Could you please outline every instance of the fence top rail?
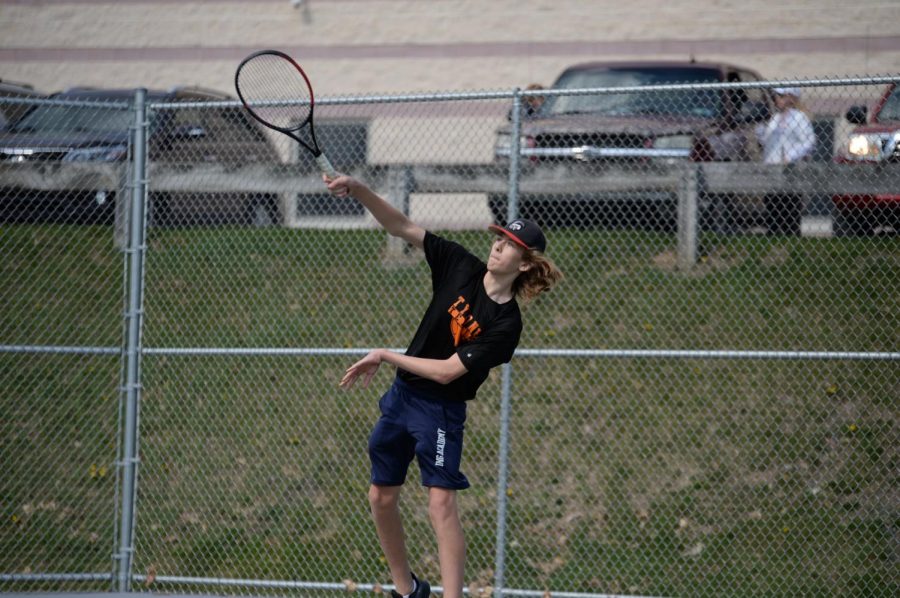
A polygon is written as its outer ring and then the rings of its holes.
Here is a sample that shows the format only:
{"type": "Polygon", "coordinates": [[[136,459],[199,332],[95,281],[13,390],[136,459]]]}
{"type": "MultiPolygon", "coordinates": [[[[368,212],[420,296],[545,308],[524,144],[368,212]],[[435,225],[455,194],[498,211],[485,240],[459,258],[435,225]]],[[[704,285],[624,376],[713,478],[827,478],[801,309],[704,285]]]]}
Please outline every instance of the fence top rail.
{"type": "MultiPolygon", "coordinates": [[[[411,103],[486,100],[509,100],[517,97],[586,95],[643,92],[683,91],[688,90],[769,89],[777,87],[838,87],[900,83],[900,74],[879,76],[807,79],[788,79],[752,82],[706,83],[695,83],[597,88],[525,90],[518,88],[500,91],[467,91],[388,95],[322,97],[316,100],[316,104],[333,106],[362,104],[411,103]]],[[[149,102],[150,109],[205,108],[224,108],[241,107],[241,103],[236,100],[206,102],[149,102]]],[[[302,105],[308,102],[303,100],[287,101],[273,101],[264,105],[302,105]]]]}
{"type": "Polygon", "coordinates": [[[0,96],[0,104],[31,105],[71,107],[96,107],[110,109],[128,109],[133,106],[133,102],[121,101],[122,100],[110,101],[106,101],[97,99],[91,100],[77,100],[49,98],[21,97],[10,97],[0,96]]]}

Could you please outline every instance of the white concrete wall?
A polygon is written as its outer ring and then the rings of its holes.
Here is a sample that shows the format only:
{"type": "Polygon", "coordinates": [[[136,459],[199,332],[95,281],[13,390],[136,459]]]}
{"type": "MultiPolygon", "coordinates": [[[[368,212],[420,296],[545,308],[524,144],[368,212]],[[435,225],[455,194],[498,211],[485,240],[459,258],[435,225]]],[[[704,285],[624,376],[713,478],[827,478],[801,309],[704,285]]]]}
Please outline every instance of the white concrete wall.
{"type": "MultiPolygon", "coordinates": [[[[386,94],[457,90],[511,89],[534,81],[549,85],[567,65],[591,60],[686,59],[725,61],[751,67],[769,79],[900,73],[900,0],[798,0],[790,3],[771,0],[592,0],[307,0],[299,10],[284,0],[0,0],[0,78],[28,82],[47,92],[75,86],[167,88],[176,85],[202,86],[233,94],[233,72],[240,59],[256,49],[271,47],[287,50],[305,66],[319,96],[386,94]]],[[[452,113],[421,105],[376,116],[370,124],[369,159],[373,162],[490,162],[495,128],[504,122],[505,108],[452,113]]],[[[875,96],[880,89],[870,88],[859,93],[875,96]]]]}
{"type": "Polygon", "coordinates": [[[693,52],[699,60],[723,60],[750,66],[771,78],[900,72],[900,3],[895,0],[799,0],[791,3],[768,0],[634,0],[630,2],[567,0],[308,0],[297,10],[286,0],[45,0],[39,2],[0,0],[0,78],[27,81],[47,91],[74,85],[165,87],[185,83],[230,91],[235,63],[246,53],[264,47],[288,48],[304,63],[321,94],[332,95],[414,91],[509,88],[535,81],[549,84],[567,64],[589,60],[641,58],[686,58],[693,52]]]}

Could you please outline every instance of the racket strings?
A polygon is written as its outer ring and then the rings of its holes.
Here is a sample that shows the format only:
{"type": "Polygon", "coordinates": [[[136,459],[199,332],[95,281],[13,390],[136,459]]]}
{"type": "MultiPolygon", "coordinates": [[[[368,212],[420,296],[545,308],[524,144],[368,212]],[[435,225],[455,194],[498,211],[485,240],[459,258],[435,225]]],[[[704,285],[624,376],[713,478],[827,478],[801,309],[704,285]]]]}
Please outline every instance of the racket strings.
{"type": "Polygon", "coordinates": [[[244,63],[239,70],[236,83],[241,96],[250,111],[256,114],[258,118],[282,129],[292,130],[304,125],[309,118],[311,110],[311,92],[304,76],[291,61],[276,55],[263,54],[252,58],[244,63]]]}

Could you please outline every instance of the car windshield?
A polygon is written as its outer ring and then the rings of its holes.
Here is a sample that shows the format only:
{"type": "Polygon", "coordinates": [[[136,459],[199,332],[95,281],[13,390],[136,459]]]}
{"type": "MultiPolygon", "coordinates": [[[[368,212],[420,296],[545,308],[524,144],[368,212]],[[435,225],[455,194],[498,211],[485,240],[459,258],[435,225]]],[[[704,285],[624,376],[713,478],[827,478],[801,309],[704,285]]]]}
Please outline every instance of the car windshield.
{"type": "Polygon", "coordinates": [[[900,85],[894,87],[893,91],[883,105],[878,115],[878,119],[882,121],[900,121],[900,85]]]}
{"type": "Polygon", "coordinates": [[[133,122],[134,115],[131,110],[98,106],[52,105],[40,105],[31,111],[11,128],[13,132],[61,133],[66,134],[77,133],[102,134],[126,132],[133,122]]]}
{"type": "MultiPolygon", "coordinates": [[[[555,96],[547,99],[543,111],[546,115],[593,113],[616,116],[653,115],[692,116],[707,118],[716,117],[720,112],[720,94],[714,90],[684,90],[686,91],[639,92],[571,96],[555,96]]],[[[596,70],[575,70],[564,74],[554,85],[554,89],[612,88],[687,83],[716,83],[721,81],[717,71],[709,69],[673,68],[639,68],[635,69],[596,70]]]]}

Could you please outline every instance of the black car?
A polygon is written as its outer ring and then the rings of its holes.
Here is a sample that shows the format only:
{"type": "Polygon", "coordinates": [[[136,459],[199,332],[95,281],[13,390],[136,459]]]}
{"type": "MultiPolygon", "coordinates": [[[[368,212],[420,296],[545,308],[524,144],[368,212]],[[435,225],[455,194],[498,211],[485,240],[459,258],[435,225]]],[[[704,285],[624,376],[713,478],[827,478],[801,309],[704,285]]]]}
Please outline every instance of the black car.
{"type": "Polygon", "coordinates": [[[33,108],[35,104],[19,100],[25,100],[45,98],[46,94],[34,89],[32,85],[20,82],[16,82],[0,79],[0,130],[13,124],[33,108]]]}
{"type": "MultiPolygon", "coordinates": [[[[89,223],[107,223],[113,221],[115,197],[122,185],[108,181],[94,188],[82,182],[75,190],[57,182],[63,177],[64,165],[75,163],[119,163],[129,159],[129,139],[135,118],[132,104],[136,90],[75,88],[53,95],[0,132],[0,203],[4,221],[43,221],[89,223]],[[15,167],[20,164],[31,167],[57,165],[53,169],[40,171],[45,178],[40,185],[28,185],[15,167]]],[[[204,102],[231,100],[228,95],[206,90],[179,87],[168,90],[149,90],[146,99],[151,103],[186,103],[184,107],[150,110],[148,162],[188,170],[199,164],[217,163],[228,167],[251,163],[279,163],[280,159],[277,151],[262,130],[237,107],[205,107],[204,102]]],[[[151,187],[149,209],[153,225],[275,224],[281,220],[277,196],[234,193],[157,193],[151,187]]]]}

